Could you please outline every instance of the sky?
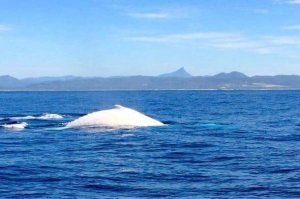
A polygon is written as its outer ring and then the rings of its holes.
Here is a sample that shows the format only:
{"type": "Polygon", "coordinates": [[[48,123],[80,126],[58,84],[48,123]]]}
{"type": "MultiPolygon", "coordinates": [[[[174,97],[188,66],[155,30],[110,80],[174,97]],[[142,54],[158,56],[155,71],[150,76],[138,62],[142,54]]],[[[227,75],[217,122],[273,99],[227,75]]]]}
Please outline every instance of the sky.
{"type": "Polygon", "coordinates": [[[300,0],[153,0],[23,0],[0,0],[0,75],[11,75],[19,78],[45,76],[62,76],[66,75],[87,76],[154,75],[172,71],[182,67],[194,75],[211,75],[222,72],[239,71],[249,75],[300,74],[300,0]]]}

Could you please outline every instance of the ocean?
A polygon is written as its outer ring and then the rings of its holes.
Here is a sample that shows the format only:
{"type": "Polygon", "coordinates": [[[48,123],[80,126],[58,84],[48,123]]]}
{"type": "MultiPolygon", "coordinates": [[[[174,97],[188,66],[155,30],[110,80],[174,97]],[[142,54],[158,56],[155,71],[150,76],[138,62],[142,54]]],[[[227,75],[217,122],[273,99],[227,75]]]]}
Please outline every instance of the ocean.
{"type": "Polygon", "coordinates": [[[273,198],[300,198],[300,91],[101,91],[97,92],[0,92],[0,198],[273,198]],[[112,108],[116,104],[120,104],[139,111],[166,124],[165,126],[127,129],[78,129],[64,128],[67,123],[85,114],[104,109],[112,108]]]}

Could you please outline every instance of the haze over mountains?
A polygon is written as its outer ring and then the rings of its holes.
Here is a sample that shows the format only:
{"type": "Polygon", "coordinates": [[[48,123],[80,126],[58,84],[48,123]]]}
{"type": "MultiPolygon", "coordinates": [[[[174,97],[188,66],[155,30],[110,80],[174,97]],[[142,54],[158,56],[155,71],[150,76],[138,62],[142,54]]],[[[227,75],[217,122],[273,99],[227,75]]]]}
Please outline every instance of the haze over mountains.
{"type": "Polygon", "coordinates": [[[3,76],[0,76],[0,90],[14,90],[27,91],[32,90],[41,91],[45,90],[58,91],[76,91],[109,90],[144,90],[187,89],[232,89],[241,90],[264,89],[276,90],[293,89],[300,89],[300,76],[294,75],[261,76],[254,76],[250,77],[240,72],[222,73],[212,76],[193,76],[187,72],[183,67],[173,72],[162,74],[158,76],[136,76],[114,77],[80,77],[74,76],[52,77],[29,78],[19,79],[7,75],[3,76]]]}

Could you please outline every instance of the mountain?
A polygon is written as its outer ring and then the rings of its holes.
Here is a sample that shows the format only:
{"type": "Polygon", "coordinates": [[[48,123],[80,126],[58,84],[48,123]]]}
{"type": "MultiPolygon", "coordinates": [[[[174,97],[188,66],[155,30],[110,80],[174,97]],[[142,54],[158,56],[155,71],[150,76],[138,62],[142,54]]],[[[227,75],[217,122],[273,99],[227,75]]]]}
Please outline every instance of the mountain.
{"type": "Polygon", "coordinates": [[[7,89],[21,86],[22,84],[19,80],[15,78],[8,75],[3,75],[5,76],[0,76],[0,89],[5,89],[3,90],[7,89]]]}
{"type": "Polygon", "coordinates": [[[77,77],[73,76],[55,77],[28,78],[24,79],[18,79],[7,75],[5,76],[0,76],[0,90],[19,90],[26,91],[30,90],[43,91],[47,90],[58,91],[86,91],[109,90],[158,90],[187,89],[203,89],[242,90],[265,89],[272,90],[285,89],[283,90],[292,89],[300,90],[300,76],[294,75],[261,76],[254,76],[250,77],[240,72],[220,73],[213,76],[193,76],[186,72],[184,68],[180,68],[179,70],[157,76],[119,76],[103,78],[105,77],[77,77]]]}
{"type": "Polygon", "coordinates": [[[33,84],[42,83],[58,81],[66,81],[76,79],[78,79],[82,77],[70,76],[63,76],[61,77],[44,77],[30,78],[26,78],[21,80],[23,84],[29,85],[33,84]]]}
{"type": "Polygon", "coordinates": [[[157,77],[172,77],[183,78],[187,78],[192,77],[191,73],[190,75],[183,67],[173,72],[169,73],[162,74],[157,77]]]}
{"type": "Polygon", "coordinates": [[[233,72],[227,73],[220,73],[216,75],[214,75],[215,78],[226,79],[242,79],[249,78],[248,76],[240,72],[234,71],[233,72]]]}

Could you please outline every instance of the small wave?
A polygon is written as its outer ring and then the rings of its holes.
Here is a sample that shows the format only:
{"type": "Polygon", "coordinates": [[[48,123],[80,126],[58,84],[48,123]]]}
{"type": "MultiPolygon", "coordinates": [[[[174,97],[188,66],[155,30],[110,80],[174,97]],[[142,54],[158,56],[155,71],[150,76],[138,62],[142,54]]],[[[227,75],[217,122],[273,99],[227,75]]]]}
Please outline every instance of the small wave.
{"type": "Polygon", "coordinates": [[[55,131],[59,131],[63,130],[68,129],[68,127],[62,126],[63,127],[58,127],[46,128],[43,130],[55,131]]]}
{"type": "Polygon", "coordinates": [[[163,124],[167,125],[171,125],[178,124],[177,122],[173,121],[163,121],[162,120],[163,124]]]}
{"type": "Polygon", "coordinates": [[[54,114],[46,113],[47,114],[43,114],[42,116],[36,118],[39,119],[44,119],[46,120],[51,119],[62,119],[63,117],[63,116],[58,114],[54,114]]]}
{"type": "Polygon", "coordinates": [[[122,134],[121,137],[131,137],[135,135],[136,134],[122,134]]]}
{"type": "Polygon", "coordinates": [[[19,123],[5,124],[1,125],[1,127],[11,129],[23,129],[27,126],[29,125],[25,122],[21,122],[23,123],[19,123]]]}
{"type": "Polygon", "coordinates": [[[16,117],[12,117],[9,119],[16,120],[36,120],[34,119],[41,120],[48,120],[57,119],[61,119],[64,117],[61,115],[57,114],[45,113],[45,114],[38,116],[30,116],[32,115],[26,116],[16,117]]]}
{"type": "Polygon", "coordinates": [[[20,117],[12,117],[9,119],[18,120],[29,120],[37,118],[33,116],[22,116],[20,117]]]}
{"type": "Polygon", "coordinates": [[[234,125],[226,124],[209,123],[202,123],[204,124],[199,124],[200,127],[207,129],[231,129],[235,127],[234,125]]]}
{"type": "Polygon", "coordinates": [[[138,170],[129,168],[124,168],[126,169],[122,169],[118,172],[121,173],[135,174],[137,174],[140,172],[138,170]]]}

